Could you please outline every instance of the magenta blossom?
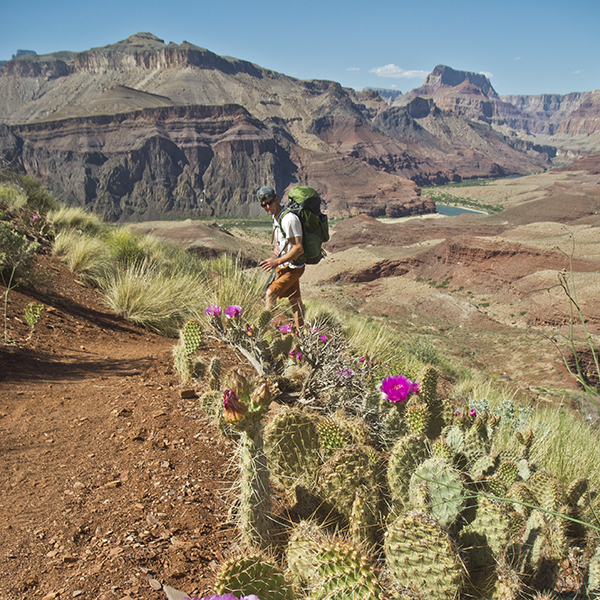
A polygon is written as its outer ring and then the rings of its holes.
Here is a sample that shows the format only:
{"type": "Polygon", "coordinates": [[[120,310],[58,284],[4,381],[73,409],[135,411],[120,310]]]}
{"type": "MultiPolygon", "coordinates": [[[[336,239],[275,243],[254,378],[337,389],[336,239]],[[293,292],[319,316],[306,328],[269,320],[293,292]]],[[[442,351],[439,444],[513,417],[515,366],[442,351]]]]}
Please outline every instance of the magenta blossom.
{"type": "Polygon", "coordinates": [[[413,393],[415,393],[413,389],[414,383],[404,376],[402,375],[386,377],[382,382],[381,386],[382,398],[396,403],[397,402],[401,403],[408,399],[413,393]]]}
{"type": "Polygon", "coordinates": [[[319,339],[322,342],[327,342],[328,339],[326,335],[324,334],[320,336],[319,339]]]}
{"type": "Polygon", "coordinates": [[[221,307],[215,304],[211,304],[205,309],[205,313],[210,316],[217,317],[221,316],[221,307]]]}
{"type": "Polygon", "coordinates": [[[236,319],[240,317],[242,313],[242,309],[240,306],[236,305],[229,305],[225,310],[225,316],[229,319],[236,319]]]}
{"type": "Polygon", "coordinates": [[[296,355],[296,360],[300,361],[302,359],[303,355],[301,352],[297,352],[296,355]]]}
{"type": "Polygon", "coordinates": [[[316,333],[314,334],[318,333],[319,329],[320,328],[316,327],[313,329],[313,333],[316,333]]]}
{"type": "Polygon", "coordinates": [[[362,357],[360,357],[359,360],[360,363],[364,363],[366,359],[364,356],[362,357]]]}
{"type": "Polygon", "coordinates": [[[469,413],[471,417],[475,417],[477,413],[475,409],[471,409],[469,413]]]}
{"type": "Polygon", "coordinates": [[[289,354],[292,358],[294,357],[296,353],[295,350],[292,349],[289,353],[289,354]]]}
{"type": "Polygon", "coordinates": [[[288,324],[287,325],[283,325],[278,328],[280,332],[285,333],[291,333],[292,331],[292,326],[288,324]]]}
{"type": "MultiPolygon", "coordinates": [[[[238,597],[231,593],[227,593],[223,595],[216,595],[206,596],[202,598],[194,597],[190,600],[238,600],[238,597]]],[[[253,594],[250,595],[242,597],[241,596],[239,600],[259,600],[257,596],[253,594]]]]}
{"type": "Polygon", "coordinates": [[[412,382],[411,392],[414,394],[418,394],[421,392],[421,388],[420,383],[416,382],[412,382]]]}

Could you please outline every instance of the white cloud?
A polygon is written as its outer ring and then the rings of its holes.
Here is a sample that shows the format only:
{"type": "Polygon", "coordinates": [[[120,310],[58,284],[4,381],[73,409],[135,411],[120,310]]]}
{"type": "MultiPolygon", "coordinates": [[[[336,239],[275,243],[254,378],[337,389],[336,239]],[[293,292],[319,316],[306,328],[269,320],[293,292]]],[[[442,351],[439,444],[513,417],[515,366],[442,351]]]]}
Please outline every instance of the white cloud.
{"type": "Polygon", "coordinates": [[[350,67],[345,70],[347,71],[360,71],[360,68],[356,67],[350,67]]]}
{"type": "Polygon", "coordinates": [[[374,73],[380,77],[392,78],[413,79],[419,78],[423,79],[429,75],[429,72],[420,70],[405,70],[393,64],[389,64],[384,66],[370,69],[369,72],[374,73]]]}
{"type": "Polygon", "coordinates": [[[582,73],[582,70],[576,70],[572,73],[577,74],[578,74],[582,73]]]}
{"type": "Polygon", "coordinates": [[[478,73],[485,76],[489,79],[491,79],[493,76],[493,74],[489,72],[481,71],[478,73]]]}
{"type": "Polygon", "coordinates": [[[519,56],[515,57],[515,60],[521,60],[521,58],[522,57],[519,56]]]}

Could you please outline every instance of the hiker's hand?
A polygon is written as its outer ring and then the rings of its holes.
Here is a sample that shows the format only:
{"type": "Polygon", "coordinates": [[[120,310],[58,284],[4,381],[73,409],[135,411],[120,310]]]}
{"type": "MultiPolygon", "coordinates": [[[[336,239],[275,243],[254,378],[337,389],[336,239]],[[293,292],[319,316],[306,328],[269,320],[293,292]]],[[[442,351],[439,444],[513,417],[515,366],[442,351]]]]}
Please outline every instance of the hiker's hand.
{"type": "Polygon", "coordinates": [[[264,271],[268,271],[273,269],[277,267],[278,263],[277,259],[269,258],[271,259],[266,259],[261,262],[260,266],[264,271]]]}

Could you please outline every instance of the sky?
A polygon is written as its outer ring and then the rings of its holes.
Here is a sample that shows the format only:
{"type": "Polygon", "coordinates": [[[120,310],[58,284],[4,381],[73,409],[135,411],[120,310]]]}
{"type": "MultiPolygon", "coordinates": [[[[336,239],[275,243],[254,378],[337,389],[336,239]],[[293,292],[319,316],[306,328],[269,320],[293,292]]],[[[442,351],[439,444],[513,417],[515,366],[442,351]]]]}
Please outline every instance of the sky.
{"type": "Polygon", "coordinates": [[[9,60],[18,49],[35,50],[39,55],[64,50],[81,51],[114,43],[138,32],[149,32],[169,43],[186,41],[219,54],[246,60],[268,69],[302,79],[327,79],[358,90],[368,87],[400,90],[404,93],[419,86],[436,65],[445,65],[454,69],[486,74],[499,95],[552,93],[557,94],[600,89],[600,0],[389,0],[304,0],[300,2],[265,0],[103,0],[99,3],[85,0],[0,0],[0,60],[9,60]]]}

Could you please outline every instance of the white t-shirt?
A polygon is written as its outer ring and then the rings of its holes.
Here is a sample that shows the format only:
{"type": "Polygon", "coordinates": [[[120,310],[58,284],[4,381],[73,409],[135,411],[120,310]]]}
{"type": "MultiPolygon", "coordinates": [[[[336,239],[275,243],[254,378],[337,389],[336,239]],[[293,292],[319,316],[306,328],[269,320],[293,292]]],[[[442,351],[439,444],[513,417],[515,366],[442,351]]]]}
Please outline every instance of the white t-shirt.
{"type": "MultiPolygon", "coordinates": [[[[279,256],[284,255],[292,248],[288,240],[293,237],[299,237],[302,241],[302,227],[299,217],[291,212],[287,212],[281,220],[281,229],[277,218],[273,215],[275,238],[279,256]]],[[[283,267],[298,268],[302,268],[304,265],[295,265],[289,261],[280,265],[283,267]]],[[[284,206],[282,210],[286,210],[284,206]]]]}

